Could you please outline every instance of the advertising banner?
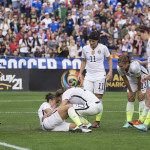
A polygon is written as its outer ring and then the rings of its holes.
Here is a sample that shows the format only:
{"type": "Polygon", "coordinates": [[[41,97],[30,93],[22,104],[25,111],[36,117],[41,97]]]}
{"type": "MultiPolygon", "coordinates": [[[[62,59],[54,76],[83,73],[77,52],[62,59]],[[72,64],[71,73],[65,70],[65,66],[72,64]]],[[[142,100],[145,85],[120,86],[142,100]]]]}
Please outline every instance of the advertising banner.
{"type": "MultiPolygon", "coordinates": [[[[0,69],[80,69],[82,59],[76,59],[58,58],[0,58],[0,69]]],[[[116,69],[117,65],[117,60],[119,59],[113,59],[113,69],[116,69]]],[[[105,59],[104,63],[105,67],[105,69],[108,69],[108,63],[106,59],[105,59]]]]}
{"type": "Polygon", "coordinates": [[[20,70],[10,69],[5,69],[7,70],[2,70],[2,71],[4,75],[1,77],[0,78],[0,91],[29,91],[29,70],[22,70],[24,69],[20,70]]]}

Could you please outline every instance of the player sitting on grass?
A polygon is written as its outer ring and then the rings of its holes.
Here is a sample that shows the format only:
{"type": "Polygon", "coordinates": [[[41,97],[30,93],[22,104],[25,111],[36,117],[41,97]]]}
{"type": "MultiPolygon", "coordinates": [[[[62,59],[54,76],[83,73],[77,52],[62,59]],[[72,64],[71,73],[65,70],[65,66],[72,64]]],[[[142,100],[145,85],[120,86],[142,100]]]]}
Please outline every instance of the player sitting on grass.
{"type": "Polygon", "coordinates": [[[40,107],[38,111],[38,115],[40,120],[40,124],[41,124],[43,130],[50,131],[67,131],[71,130],[73,132],[91,132],[91,130],[90,129],[86,129],[88,128],[82,124],[77,114],[74,109],[72,104],[66,105],[61,107],[57,107],[58,101],[56,101],[54,94],[48,93],[45,98],[47,101],[48,102],[44,102],[40,107]],[[64,121],[64,120],[68,118],[68,115],[75,123],[76,124],[72,123],[68,123],[64,121]]]}
{"type": "Polygon", "coordinates": [[[68,89],[67,90],[62,88],[56,91],[56,99],[57,99],[62,102],[61,103],[60,106],[64,106],[68,103],[73,104],[73,107],[76,111],[80,118],[81,122],[89,127],[91,126],[91,122],[90,124],[84,117],[95,115],[99,114],[100,113],[102,109],[102,105],[99,99],[91,92],[78,87],[73,87],[68,89]]]}
{"type": "Polygon", "coordinates": [[[119,73],[122,77],[124,81],[126,86],[127,86],[127,96],[128,100],[126,108],[126,115],[127,121],[123,127],[125,128],[129,128],[133,126],[128,123],[132,121],[132,119],[134,111],[134,103],[136,94],[137,92],[139,104],[139,118],[141,117],[143,110],[145,106],[145,95],[147,88],[147,83],[141,83],[141,77],[143,77],[148,74],[147,70],[136,61],[131,60],[129,56],[122,55],[124,56],[120,56],[118,60],[118,64],[117,69],[119,73]]]}

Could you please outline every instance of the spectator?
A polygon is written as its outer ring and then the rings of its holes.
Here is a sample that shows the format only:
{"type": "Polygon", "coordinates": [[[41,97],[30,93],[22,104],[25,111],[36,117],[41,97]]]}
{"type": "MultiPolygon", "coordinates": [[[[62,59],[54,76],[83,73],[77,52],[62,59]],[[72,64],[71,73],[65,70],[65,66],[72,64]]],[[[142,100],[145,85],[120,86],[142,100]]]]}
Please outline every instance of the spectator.
{"type": "Polygon", "coordinates": [[[108,46],[108,37],[110,37],[110,36],[107,29],[106,28],[106,23],[104,22],[102,22],[100,33],[100,43],[104,44],[104,45],[108,46]]]}
{"type": "Polygon", "coordinates": [[[10,27],[13,32],[14,30],[16,34],[20,32],[20,25],[17,15],[15,15],[13,16],[14,20],[11,22],[10,23],[10,27]]]}
{"type": "MultiPolygon", "coordinates": [[[[36,47],[36,50],[34,54],[35,57],[41,57],[42,56],[42,52],[41,52],[39,47],[36,47]]],[[[31,54],[30,55],[31,57],[31,54]]]]}
{"type": "Polygon", "coordinates": [[[90,29],[88,25],[87,27],[87,23],[85,19],[82,26],[80,26],[79,31],[81,38],[82,40],[82,37],[85,41],[86,42],[88,40],[89,34],[90,29]]]}
{"type": "Polygon", "coordinates": [[[73,31],[73,27],[74,23],[72,17],[71,19],[71,14],[69,12],[68,16],[65,21],[65,28],[66,26],[65,31],[67,32],[68,36],[71,36],[73,31]]]}
{"type": "Polygon", "coordinates": [[[35,52],[37,47],[41,49],[40,50],[41,52],[42,40],[38,38],[37,34],[35,34],[34,33],[33,38],[30,45],[31,47],[31,52],[35,53],[33,52],[35,52]]]}
{"type": "Polygon", "coordinates": [[[6,36],[7,32],[7,31],[9,28],[9,26],[7,18],[5,18],[2,23],[0,27],[0,30],[1,28],[3,32],[2,33],[3,36],[6,36]]]}
{"type": "Polygon", "coordinates": [[[50,16],[53,11],[54,13],[54,10],[50,3],[48,2],[46,7],[44,8],[43,13],[47,13],[46,12],[50,14],[50,16]]]}
{"type": "Polygon", "coordinates": [[[16,42],[16,38],[14,37],[12,37],[12,42],[10,44],[10,51],[12,52],[16,50],[17,47],[18,49],[18,43],[16,42]]]}
{"type": "Polygon", "coordinates": [[[110,57],[113,58],[119,58],[116,52],[116,50],[112,50],[110,57]]]}
{"type": "Polygon", "coordinates": [[[59,31],[59,27],[60,27],[58,22],[56,20],[55,22],[55,17],[51,17],[51,21],[52,21],[49,25],[48,23],[48,27],[51,27],[51,31],[54,33],[56,31],[60,32],[59,31]]]}
{"type": "Polygon", "coordinates": [[[77,45],[75,44],[75,40],[71,40],[69,50],[69,57],[72,58],[77,58],[77,45]]]}
{"type": "Polygon", "coordinates": [[[0,46],[4,40],[4,35],[2,35],[2,31],[4,30],[0,29],[0,46]]]}
{"type": "Polygon", "coordinates": [[[50,57],[56,57],[57,49],[59,45],[58,41],[56,40],[54,34],[52,34],[51,39],[48,41],[47,48],[49,51],[50,57]]]}
{"type": "Polygon", "coordinates": [[[29,51],[30,47],[29,44],[29,40],[27,38],[27,34],[24,34],[23,39],[20,39],[19,42],[20,53],[21,57],[28,57],[29,55],[29,51]]]}
{"type": "Polygon", "coordinates": [[[49,13],[47,11],[45,14],[45,19],[42,20],[42,24],[44,21],[45,25],[45,28],[48,28],[48,24],[50,24],[52,22],[50,16],[49,18],[49,13]]]}
{"type": "Polygon", "coordinates": [[[61,22],[62,24],[67,15],[68,11],[66,7],[65,8],[65,4],[66,3],[62,2],[61,1],[60,6],[59,8],[55,10],[55,17],[60,17],[61,18],[61,22]]]}
{"type": "Polygon", "coordinates": [[[65,57],[69,58],[69,51],[67,46],[66,41],[63,41],[62,44],[63,45],[58,48],[58,57],[65,57]]]}

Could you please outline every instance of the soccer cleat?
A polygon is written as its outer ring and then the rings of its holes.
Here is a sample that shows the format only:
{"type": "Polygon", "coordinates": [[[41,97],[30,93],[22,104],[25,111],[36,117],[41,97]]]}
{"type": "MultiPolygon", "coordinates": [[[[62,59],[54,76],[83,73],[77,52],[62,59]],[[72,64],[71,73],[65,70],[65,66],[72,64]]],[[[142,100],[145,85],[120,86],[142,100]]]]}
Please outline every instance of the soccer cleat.
{"type": "Polygon", "coordinates": [[[89,121],[89,125],[88,123],[86,126],[89,130],[92,126],[92,125],[89,121]]]}
{"type": "Polygon", "coordinates": [[[100,126],[100,121],[95,121],[93,125],[92,124],[92,128],[99,128],[100,126]]]}
{"type": "Polygon", "coordinates": [[[75,128],[70,130],[70,132],[75,133],[81,133],[82,131],[77,125],[75,128]]]}
{"type": "Polygon", "coordinates": [[[145,124],[141,124],[139,125],[133,125],[136,129],[146,132],[148,130],[148,126],[145,124]]]}
{"type": "Polygon", "coordinates": [[[126,122],[123,127],[124,128],[132,128],[132,125],[129,124],[129,122],[126,122]]]}
{"type": "Polygon", "coordinates": [[[137,125],[144,124],[139,120],[135,120],[131,122],[128,123],[133,126],[133,125],[137,125]]]}
{"type": "Polygon", "coordinates": [[[79,126],[79,129],[81,129],[81,131],[86,133],[91,132],[92,132],[92,130],[87,128],[87,126],[86,126],[82,124],[82,125],[79,126]]]}

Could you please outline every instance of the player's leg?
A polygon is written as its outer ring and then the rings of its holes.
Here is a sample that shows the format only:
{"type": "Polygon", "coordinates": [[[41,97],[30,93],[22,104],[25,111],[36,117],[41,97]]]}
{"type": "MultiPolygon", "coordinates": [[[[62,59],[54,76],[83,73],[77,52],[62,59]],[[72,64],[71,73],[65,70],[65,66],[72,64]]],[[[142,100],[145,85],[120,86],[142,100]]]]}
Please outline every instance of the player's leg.
{"type": "Polygon", "coordinates": [[[137,85],[134,81],[133,83],[132,80],[129,80],[130,86],[133,92],[131,94],[127,88],[127,97],[128,101],[126,107],[126,122],[123,127],[125,128],[129,128],[132,127],[129,123],[130,121],[131,123],[134,111],[134,104],[136,93],[135,91],[137,90],[137,85]]]}
{"type": "Polygon", "coordinates": [[[105,94],[106,86],[106,78],[102,78],[101,80],[95,82],[94,85],[94,92],[97,98],[100,100],[102,108],[101,107],[101,112],[100,113],[96,115],[96,118],[95,122],[92,127],[94,128],[99,127],[100,127],[100,123],[102,116],[103,112],[103,108],[102,99],[104,92],[105,94]]]}
{"type": "MultiPolygon", "coordinates": [[[[150,99],[149,92],[150,92],[150,88],[149,85],[150,87],[150,82],[149,81],[145,84],[143,85],[145,86],[141,86],[145,88],[143,90],[142,88],[142,93],[145,93],[146,91],[147,90],[147,102],[143,109],[142,113],[141,114],[140,116],[139,114],[139,119],[138,120],[134,120],[134,121],[130,123],[133,125],[137,125],[142,124],[145,120],[147,115],[150,108],[150,103],[149,105],[150,101],[149,103],[150,99]],[[146,85],[148,85],[148,91],[146,88],[145,89],[146,85]]],[[[144,106],[144,103],[143,104],[144,106]]]]}
{"type": "Polygon", "coordinates": [[[84,89],[89,91],[93,92],[93,84],[94,86],[93,82],[89,81],[85,79],[84,80],[83,85],[84,89]]]}

